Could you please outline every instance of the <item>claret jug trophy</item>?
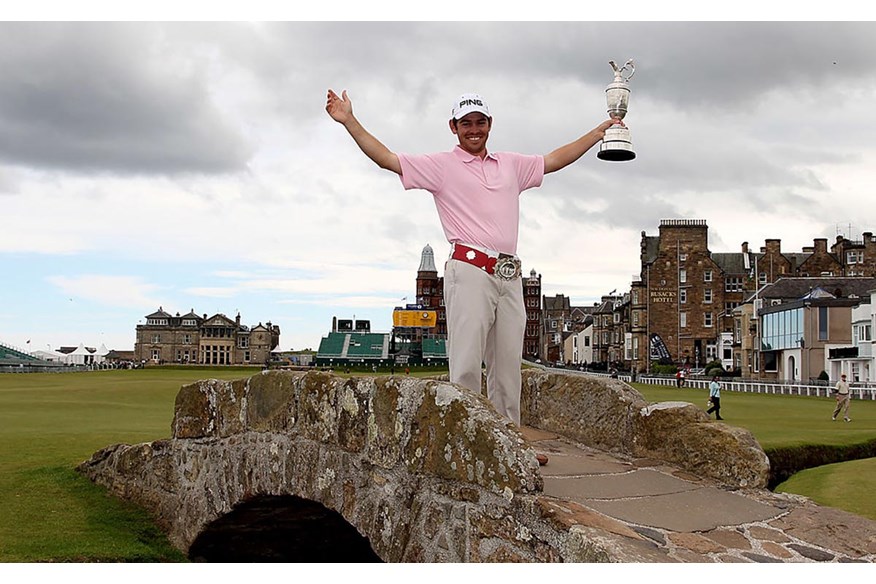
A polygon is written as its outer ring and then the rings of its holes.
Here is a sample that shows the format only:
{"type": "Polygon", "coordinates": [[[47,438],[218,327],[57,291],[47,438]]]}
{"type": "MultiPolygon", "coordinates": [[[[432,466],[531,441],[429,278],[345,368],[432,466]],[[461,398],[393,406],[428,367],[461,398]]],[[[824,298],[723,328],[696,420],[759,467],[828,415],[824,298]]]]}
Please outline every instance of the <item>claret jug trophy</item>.
{"type": "MultiPolygon", "coordinates": [[[[635,71],[633,60],[629,59],[620,69],[614,61],[608,61],[614,71],[614,81],[606,87],[607,111],[610,117],[623,120],[627,113],[630,93],[629,82],[635,71]]],[[[625,125],[615,124],[606,130],[604,138],[597,154],[598,159],[610,161],[628,161],[634,159],[636,155],[632,147],[630,131],[625,125]]]]}

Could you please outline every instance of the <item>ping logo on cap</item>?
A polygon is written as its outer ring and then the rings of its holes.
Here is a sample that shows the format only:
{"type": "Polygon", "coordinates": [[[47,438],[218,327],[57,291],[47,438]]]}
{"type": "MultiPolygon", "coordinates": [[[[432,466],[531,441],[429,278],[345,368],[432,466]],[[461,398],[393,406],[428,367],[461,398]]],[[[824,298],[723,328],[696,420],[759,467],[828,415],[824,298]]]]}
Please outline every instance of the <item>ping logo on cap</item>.
{"type": "Polygon", "coordinates": [[[452,110],[451,117],[457,120],[472,112],[478,112],[482,113],[488,117],[490,117],[489,107],[483,98],[479,94],[473,93],[467,93],[461,95],[454,103],[452,110]]]}

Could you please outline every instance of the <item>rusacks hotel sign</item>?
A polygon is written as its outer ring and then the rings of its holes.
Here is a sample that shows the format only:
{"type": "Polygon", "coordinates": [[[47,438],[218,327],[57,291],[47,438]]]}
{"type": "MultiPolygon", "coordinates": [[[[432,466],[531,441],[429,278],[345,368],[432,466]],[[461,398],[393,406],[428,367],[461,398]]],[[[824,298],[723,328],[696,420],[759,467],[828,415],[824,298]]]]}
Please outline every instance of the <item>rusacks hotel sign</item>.
{"type": "Polygon", "coordinates": [[[658,288],[650,292],[650,299],[651,303],[673,303],[676,301],[677,291],[663,288],[658,288]]]}

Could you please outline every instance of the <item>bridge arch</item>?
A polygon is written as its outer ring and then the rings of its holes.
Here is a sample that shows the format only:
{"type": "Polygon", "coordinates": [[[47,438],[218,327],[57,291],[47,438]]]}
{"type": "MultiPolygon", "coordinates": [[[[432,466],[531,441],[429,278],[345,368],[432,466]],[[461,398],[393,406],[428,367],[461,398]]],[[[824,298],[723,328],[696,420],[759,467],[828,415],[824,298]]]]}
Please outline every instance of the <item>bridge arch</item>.
{"type": "Polygon", "coordinates": [[[191,561],[222,562],[299,562],[364,563],[381,561],[371,546],[368,538],[364,537],[337,512],[318,503],[294,496],[260,496],[236,506],[227,514],[209,523],[188,548],[188,556],[191,561]]]}

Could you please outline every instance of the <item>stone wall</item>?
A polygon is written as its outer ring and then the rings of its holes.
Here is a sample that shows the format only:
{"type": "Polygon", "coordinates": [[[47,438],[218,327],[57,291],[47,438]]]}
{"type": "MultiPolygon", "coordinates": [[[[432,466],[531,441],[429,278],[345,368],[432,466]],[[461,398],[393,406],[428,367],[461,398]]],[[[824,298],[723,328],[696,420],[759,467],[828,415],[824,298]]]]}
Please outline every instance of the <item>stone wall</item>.
{"type": "Polygon", "coordinates": [[[703,410],[687,402],[668,402],[649,405],[639,392],[619,380],[592,376],[552,373],[531,369],[523,372],[522,419],[523,424],[554,432],[594,448],[633,456],[653,458],[675,464],[699,476],[711,478],[727,486],[745,488],[764,488],[769,481],[769,460],[750,432],[744,429],[713,422],[703,410]]]}

